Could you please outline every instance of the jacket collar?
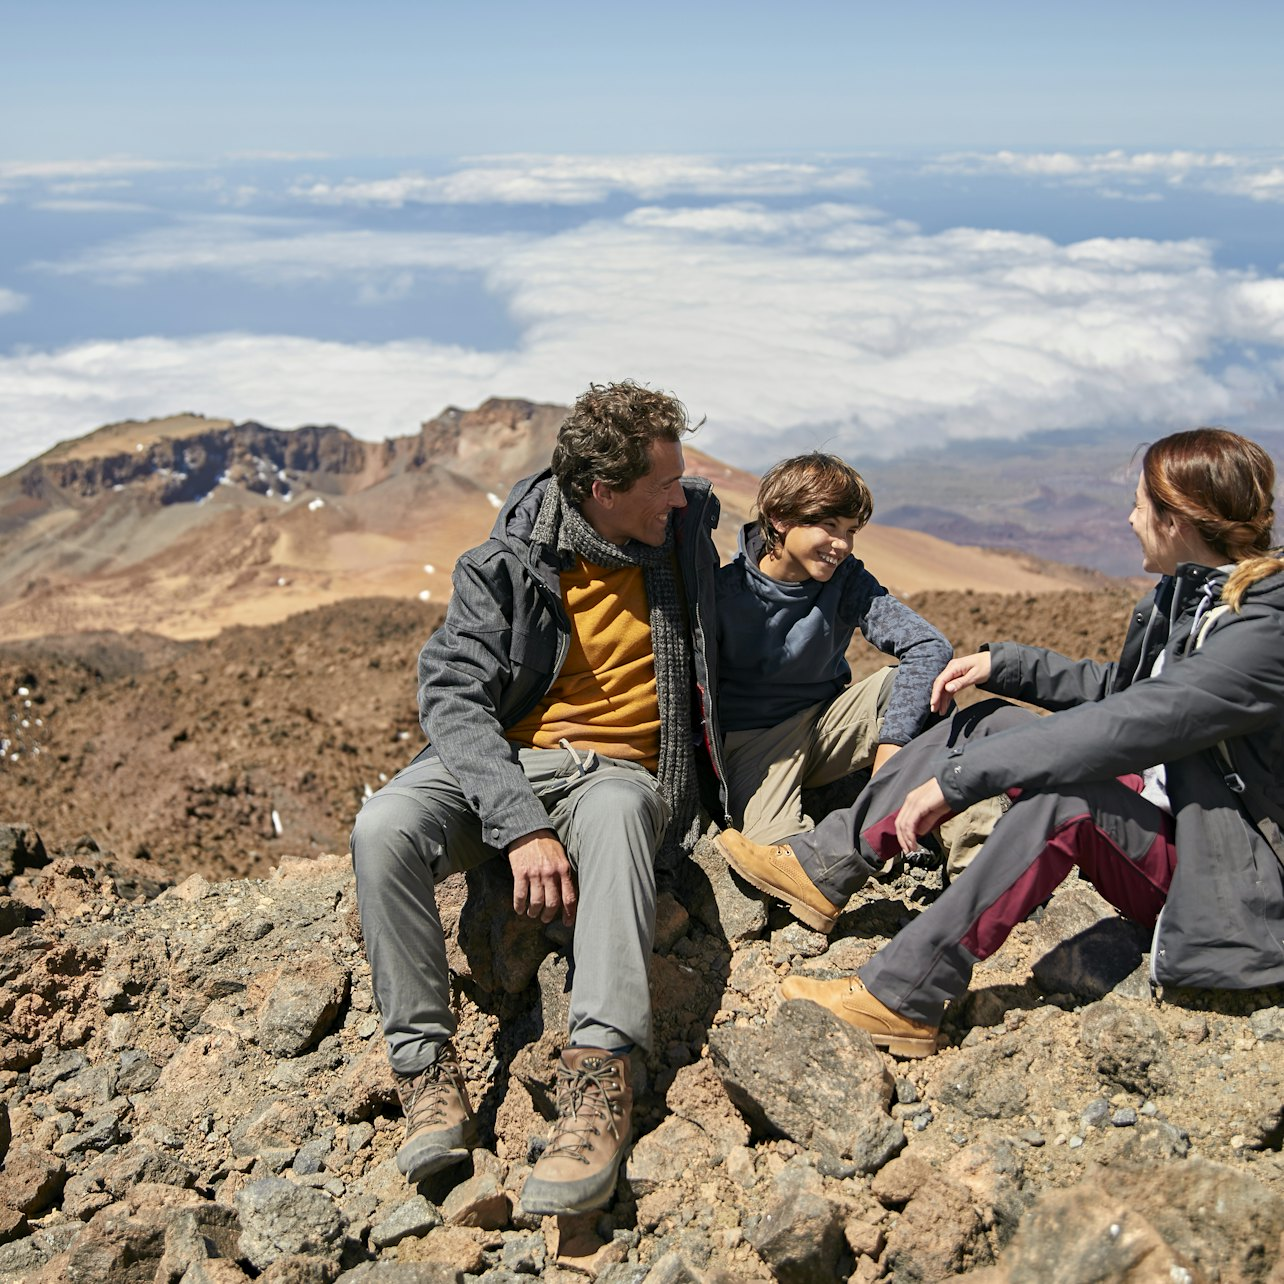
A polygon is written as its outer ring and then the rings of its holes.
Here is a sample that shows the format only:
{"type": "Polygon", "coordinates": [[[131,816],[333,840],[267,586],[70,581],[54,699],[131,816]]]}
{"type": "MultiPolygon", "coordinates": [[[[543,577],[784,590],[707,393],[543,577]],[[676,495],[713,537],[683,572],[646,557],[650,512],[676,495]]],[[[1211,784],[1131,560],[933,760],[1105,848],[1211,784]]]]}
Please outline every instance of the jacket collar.
{"type": "Polygon", "coordinates": [[[1156,587],[1155,596],[1156,605],[1164,611],[1170,621],[1175,621],[1198,600],[1211,594],[1216,595],[1225,579],[1225,570],[1192,563],[1182,563],[1177,566],[1173,574],[1163,576],[1156,587]]]}
{"type": "MultiPolygon", "coordinates": [[[[531,536],[547,487],[553,483],[551,469],[546,469],[517,481],[501,507],[491,531],[491,537],[510,547],[526,561],[539,568],[543,573],[556,575],[559,568],[557,555],[553,549],[531,543],[531,536]]],[[[682,482],[688,507],[674,512],[675,536],[679,545],[683,543],[684,529],[694,523],[695,530],[706,524],[716,526],[720,505],[709,481],[701,477],[684,477],[682,482]]]]}

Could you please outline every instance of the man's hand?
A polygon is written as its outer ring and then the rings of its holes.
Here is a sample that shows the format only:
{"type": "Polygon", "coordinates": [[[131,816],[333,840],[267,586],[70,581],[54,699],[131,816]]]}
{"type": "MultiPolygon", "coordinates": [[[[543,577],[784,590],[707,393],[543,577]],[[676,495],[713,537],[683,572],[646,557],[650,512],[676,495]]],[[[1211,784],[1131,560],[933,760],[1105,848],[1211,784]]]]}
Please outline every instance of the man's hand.
{"type": "Polygon", "coordinates": [[[895,828],[902,852],[907,855],[919,849],[919,837],[935,827],[950,811],[939,784],[935,778],[931,778],[908,794],[897,815],[895,828]]]}
{"type": "Polygon", "coordinates": [[[879,743],[872,765],[871,775],[876,774],[902,746],[889,743],[879,743]]]}
{"type": "Polygon", "coordinates": [[[514,878],[514,894],[513,907],[516,914],[551,922],[560,911],[563,923],[569,927],[574,923],[577,897],[571,866],[563,846],[552,830],[546,829],[533,832],[511,843],[507,851],[514,878]]]}
{"type": "Polygon", "coordinates": [[[991,656],[989,652],[980,652],[952,659],[938,675],[933,684],[930,705],[932,711],[938,714],[945,714],[955,693],[972,686],[984,686],[991,676],[991,656]]]}

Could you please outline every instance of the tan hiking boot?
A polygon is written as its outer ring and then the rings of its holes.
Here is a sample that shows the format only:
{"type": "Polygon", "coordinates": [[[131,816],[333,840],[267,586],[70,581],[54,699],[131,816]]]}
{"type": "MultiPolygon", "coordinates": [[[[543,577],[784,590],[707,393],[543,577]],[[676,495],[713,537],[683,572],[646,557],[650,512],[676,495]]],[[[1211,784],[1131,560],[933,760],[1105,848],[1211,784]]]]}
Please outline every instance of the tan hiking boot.
{"type": "Polygon", "coordinates": [[[535,1165],[521,1192],[522,1211],[539,1215],[580,1213],[603,1207],[613,1195],[619,1166],[627,1150],[631,1132],[632,1088],[628,1054],[615,1055],[603,1049],[575,1046],[564,1049],[557,1074],[557,1098],[558,1118],[548,1145],[535,1165]]]}
{"type": "Polygon", "coordinates": [[[417,1184],[433,1173],[464,1159],[476,1142],[476,1122],[467,1094],[465,1082],[453,1047],[447,1042],[433,1064],[414,1076],[396,1076],[397,1089],[405,1117],[405,1139],[397,1154],[397,1166],[411,1184],[417,1184]]]}
{"type": "Polygon", "coordinates": [[[826,980],[790,975],[780,985],[783,999],[807,999],[825,1008],[843,1020],[869,1033],[875,1045],[899,1056],[918,1058],[936,1053],[938,1028],[905,1017],[887,1007],[867,990],[858,978],[826,980]]]}
{"type": "Polygon", "coordinates": [[[783,901],[798,919],[818,931],[828,935],[843,907],[832,904],[810,880],[790,847],[784,844],[765,846],[753,843],[737,830],[727,828],[713,841],[732,869],[753,886],[783,901]]]}

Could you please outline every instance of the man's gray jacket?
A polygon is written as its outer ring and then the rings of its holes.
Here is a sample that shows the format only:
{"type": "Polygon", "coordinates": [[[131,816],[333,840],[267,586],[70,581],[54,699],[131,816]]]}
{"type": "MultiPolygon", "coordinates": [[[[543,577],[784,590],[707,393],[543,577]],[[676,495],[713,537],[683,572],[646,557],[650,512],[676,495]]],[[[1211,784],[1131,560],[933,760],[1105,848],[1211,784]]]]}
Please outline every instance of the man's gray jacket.
{"type": "MultiPolygon", "coordinates": [[[[553,547],[532,542],[532,531],[551,473],[547,470],[518,482],[500,511],[488,540],[459,557],[452,572],[453,593],[444,623],[422,647],[418,665],[419,718],[430,745],[422,752],[438,754],[460,784],[481,821],[484,841],[501,850],[514,840],[548,825],[548,817],[517,762],[517,749],[503,733],[534,709],[558,676],[569,649],[570,628],[561,597],[559,556],[553,547]]],[[[701,732],[709,766],[717,778],[718,820],[725,821],[726,801],[716,709],[716,631],[713,596],[718,557],[712,535],[721,509],[707,479],[684,478],[687,507],[672,511],[675,546],[692,636],[694,667],[692,726],[701,732]]]]}
{"type": "Polygon", "coordinates": [[[1183,564],[1136,607],[1118,663],[1072,662],[1055,652],[1008,642],[992,645],[992,673],[985,689],[1062,712],[1020,728],[976,740],[946,757],[937,777],[954,810],[1010,788],[1041,789],[1109,779],[1163,762],[1176,831],[1177,864],[1166,904],[1157,923],[1151,961],[1152,977],[1161,984],[1219,988],[1253,988],[1284,983],[1284,848],[1276,855],[1284,812],[1284,574],[1275,574],[1250,587],[1239,612],[1223,612],[1196,647],[1197,620],[1215,603],[1226,573],[1183,564]],[[1161,650],[1165,660],[1160,674],[1149,676],[1161,650]],[[1218,749],[1225,743],[1229,765],[1218,749]]]}

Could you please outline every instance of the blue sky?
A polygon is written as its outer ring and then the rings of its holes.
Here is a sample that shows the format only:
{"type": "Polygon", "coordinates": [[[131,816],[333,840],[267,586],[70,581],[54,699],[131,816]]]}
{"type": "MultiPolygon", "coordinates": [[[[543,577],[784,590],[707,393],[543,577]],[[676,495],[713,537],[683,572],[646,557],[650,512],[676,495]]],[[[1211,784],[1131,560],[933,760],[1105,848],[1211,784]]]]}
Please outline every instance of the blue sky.
{"type": "Polygon", "coordinates": [[[853,0],[714,3],[662,0],[630,6],[562,0],[543,3],[327,2],[225,0],[219,4],[52,2],[46,5],[4,3],[3,152],[16,159],[63,158],[123,150],[170,158],[211,157],[232,150],[321,150],[352,155],[453,155],[473,151],[719,151],[968,145],[1273,146],[1284,103],[1279,68],[1284,51],[1284,11],[1263,3],[1146,2],[1033,5],[1026,0],[940,0],[894,5],[853,0]]]}
{"type": "Polygon", "coordinates": [[[190,411],[276,423],[338,422],[367,437],[406,433],[447,404],[471,405],[493,394],[566,401],[589,380],[631,376],[677,391],[707,423],[705,447],[755,468],[792,445],[828,444],[859,457],[952,438],[1101,425],[1144,434],[1201,420],[1279,426],[1284,389],[1284,6],[1084,3],[1062,12],[1026,4],[473,4],[231,4],[0,5],[0,471],[109,419],[190,411]]]}

